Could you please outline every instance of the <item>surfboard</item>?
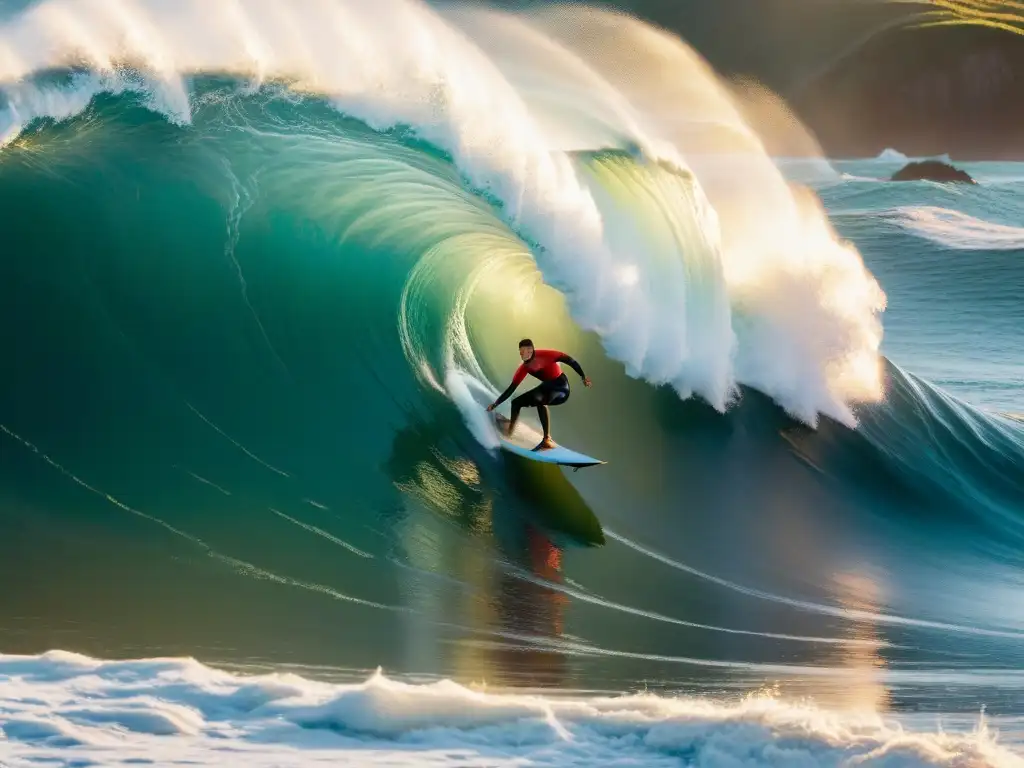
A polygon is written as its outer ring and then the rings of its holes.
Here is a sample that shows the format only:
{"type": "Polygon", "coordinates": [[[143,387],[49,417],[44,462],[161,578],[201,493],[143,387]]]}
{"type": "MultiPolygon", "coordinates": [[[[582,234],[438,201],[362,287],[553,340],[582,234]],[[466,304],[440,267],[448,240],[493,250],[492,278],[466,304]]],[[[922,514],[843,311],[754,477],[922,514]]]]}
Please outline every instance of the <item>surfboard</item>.
{"type": "Polygon", "coordinates": [[[508,422],[505,417],[499,414],[494,414],[494,426],[502,449],[527,459],[539,462],[579,468],[605,464],[606,462],[559,445],[552,449],[535,451],[533,449],[540,441],[542,436],[530,429],[520,422],[517,426],[516,431],[511,438],[506,437],[500,427],[503,422],[508,422]]]}

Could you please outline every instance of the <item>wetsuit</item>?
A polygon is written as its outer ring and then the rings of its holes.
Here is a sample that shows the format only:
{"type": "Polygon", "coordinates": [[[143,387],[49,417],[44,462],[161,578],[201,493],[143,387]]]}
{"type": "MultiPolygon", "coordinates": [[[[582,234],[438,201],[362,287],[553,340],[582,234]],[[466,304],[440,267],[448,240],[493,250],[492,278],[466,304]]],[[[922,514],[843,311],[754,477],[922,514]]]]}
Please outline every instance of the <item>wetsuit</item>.
{"type": "Polygon", "coordinates": [[[521,364],[514,374],[511,384],[494,403],[495,407],[499,405],[511,395],[528,374],[542,381],[540,385],[512,399],[509,433],[513,430],[518,418],[520,410],[525,407],[537,407],[545,438],[549,436],[549,416],[547,406],[563,404],[569,397],[570,393],[568,378],[561,370],[560,363],[568,364],[582,379],[586,378],[582,368],[578,362],[566,354],[555,350],[543,349],[535,349],[534,354],[529,360],[521,364]]]}

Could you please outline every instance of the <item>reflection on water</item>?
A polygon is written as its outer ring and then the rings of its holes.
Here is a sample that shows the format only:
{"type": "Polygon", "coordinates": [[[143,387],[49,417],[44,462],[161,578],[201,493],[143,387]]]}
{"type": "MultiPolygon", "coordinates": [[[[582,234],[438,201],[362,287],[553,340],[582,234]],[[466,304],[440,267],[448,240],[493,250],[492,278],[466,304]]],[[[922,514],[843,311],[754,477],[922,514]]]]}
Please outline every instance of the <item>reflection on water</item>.
{"type": "MultiPolygon", "coordinates": [[[[842,650],[841,667],[854,673],[848,677],[840,692],[840,701],[821,701],[832,706],[872,712],[883,711],[888,708],[890,695],[882,680],[887,661],[880,655],[880,649],[885,644],[877,624],[869,621],[859,621],[849,623],[846,629],[848,638],[865,642],[840,646],[842,650]]],[[[881,610],[881,585],[867,573],[852,571],[834,573],[833,578],[833,593],[839,605],[844,608],[874,614],[881,610]]]]}
{"type": "Polygon", "coordinates": [[[433,422],[418,422],[397,434],[386,469],[403,498],[402,522],[396,525],[406,566],[401,577],[404,597],[414,612],[407,618],[406,657],[409,668],[435,668],[437,659],[451,653],[452,672],[460,679],[498,685],[562,687],[569,681],[569,659],[557,645],[563,633],[568,596],[552,586],[561,583],[563,550],[571,546],[598,546],[605,540],[596,516],[558,468],[512,455],[482,455],[479,464],[461,454],[449,436],[455,431],[439,417],[433,422]],[[484,482],[484,472],[493,472],[500,483],[500,493],[484,482]],[[453,525],[464,535],[451,535],[453,525]]]}
{"type": "MultiPolygon", "coordinates": [[[[563,652],[544,646],[544,640],[559,641],[563,633],[565,608],[568,600],[564,594],[536,583],[528,582],[502,571],[499,575],[493,598],[494,613],[498,626],[509,634],[528,635],[531,641],[513,641],[493,644],[490,657],[492,671],[498,673],[500,684],[530,686],[565,687],[568,680],[568,661],[563,652]]],[[[561,581],[562,552],[542,531],[526,523],[522,531],[525,537],[525,551],[521,550],[517,558],[535,577],[552,582],[561,581]]]]}

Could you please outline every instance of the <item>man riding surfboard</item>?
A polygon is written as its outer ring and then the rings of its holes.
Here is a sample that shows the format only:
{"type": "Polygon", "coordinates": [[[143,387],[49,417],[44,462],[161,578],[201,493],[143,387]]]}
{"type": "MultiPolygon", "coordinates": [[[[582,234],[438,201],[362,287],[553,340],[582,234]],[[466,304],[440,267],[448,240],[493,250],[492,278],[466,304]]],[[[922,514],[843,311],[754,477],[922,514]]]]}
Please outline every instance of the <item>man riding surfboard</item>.
{"type": "Polygon", "coordinates": [[[540,385],[514,398],[511,404],[511,419],[507,422],[506,435],[510,437],[514,431],[521,409],[525,407],[537,407],[544,434],[543,439],[533,450],[547,450],[557,446],[550,436],[550,427],[548,406],[560,405],[568,400],[570,393],[568,378],[561,370],[560,363],[568,364],[580,377],[587,388],[593,384],[577,361],[563,352],[546,349],[535,349],[532,339],[524,339],[519,342],[519,353],[523,362],[516,371],[509,386],[496,401],[487,407],[488,412],[492,411],[511,395],[528,374],[540,380],[540,385]]]}

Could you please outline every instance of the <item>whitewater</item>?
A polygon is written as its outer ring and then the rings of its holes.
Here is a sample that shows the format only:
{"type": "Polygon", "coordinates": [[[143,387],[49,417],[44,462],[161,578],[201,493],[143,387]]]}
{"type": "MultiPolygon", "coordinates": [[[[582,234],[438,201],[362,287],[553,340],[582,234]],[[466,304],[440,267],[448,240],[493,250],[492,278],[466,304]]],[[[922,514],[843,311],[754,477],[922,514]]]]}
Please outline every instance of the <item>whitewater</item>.
{"type": "Polygon", "coordinates": [[[444,681],[414,684],[392,681],[379,673],[356,685],[317,683],[291,673],[241,676],[210,669],[190,659],[101,662],[66,652],[37,657],[0,656],[0,693],[5,708],[0,753],[14,766],[46,764],[79,765],[122,763],[220,765],[241,759],[247,765],[591,766],[760,765],[1013,766],[1022,760],[995,742],[983,719],[967,732],[930,735],[871,714],[836,716],[806,704],[783,704],[766,692],[725,705],[699,699],[665,698],[651,695],[546,697],[534,694],[490,693],[444,681]]]}
{"type": "Polygon", "coordinates": [[[678,37],[623,15],[573,4],[516,13],[459,4],[343,0],[42,0],[0,15],[0,341],[8,364],[0,381],[0,766],[168,764],[525,766],[628,765],[1022,766],[1024,618],[1020,605],[1024,497],[1022,179],[1019,163],[968,163],[977,187],[886,181],[909,158],[894,149],[864,160],[828,160],[782,101],[758,85],[724,79],[678,37]],[[481,406],[506,387],[522,336],[572,352],[595,381],[554,414],[556,439],[609,462],[573,475],[501,455],[481,406]]]}

